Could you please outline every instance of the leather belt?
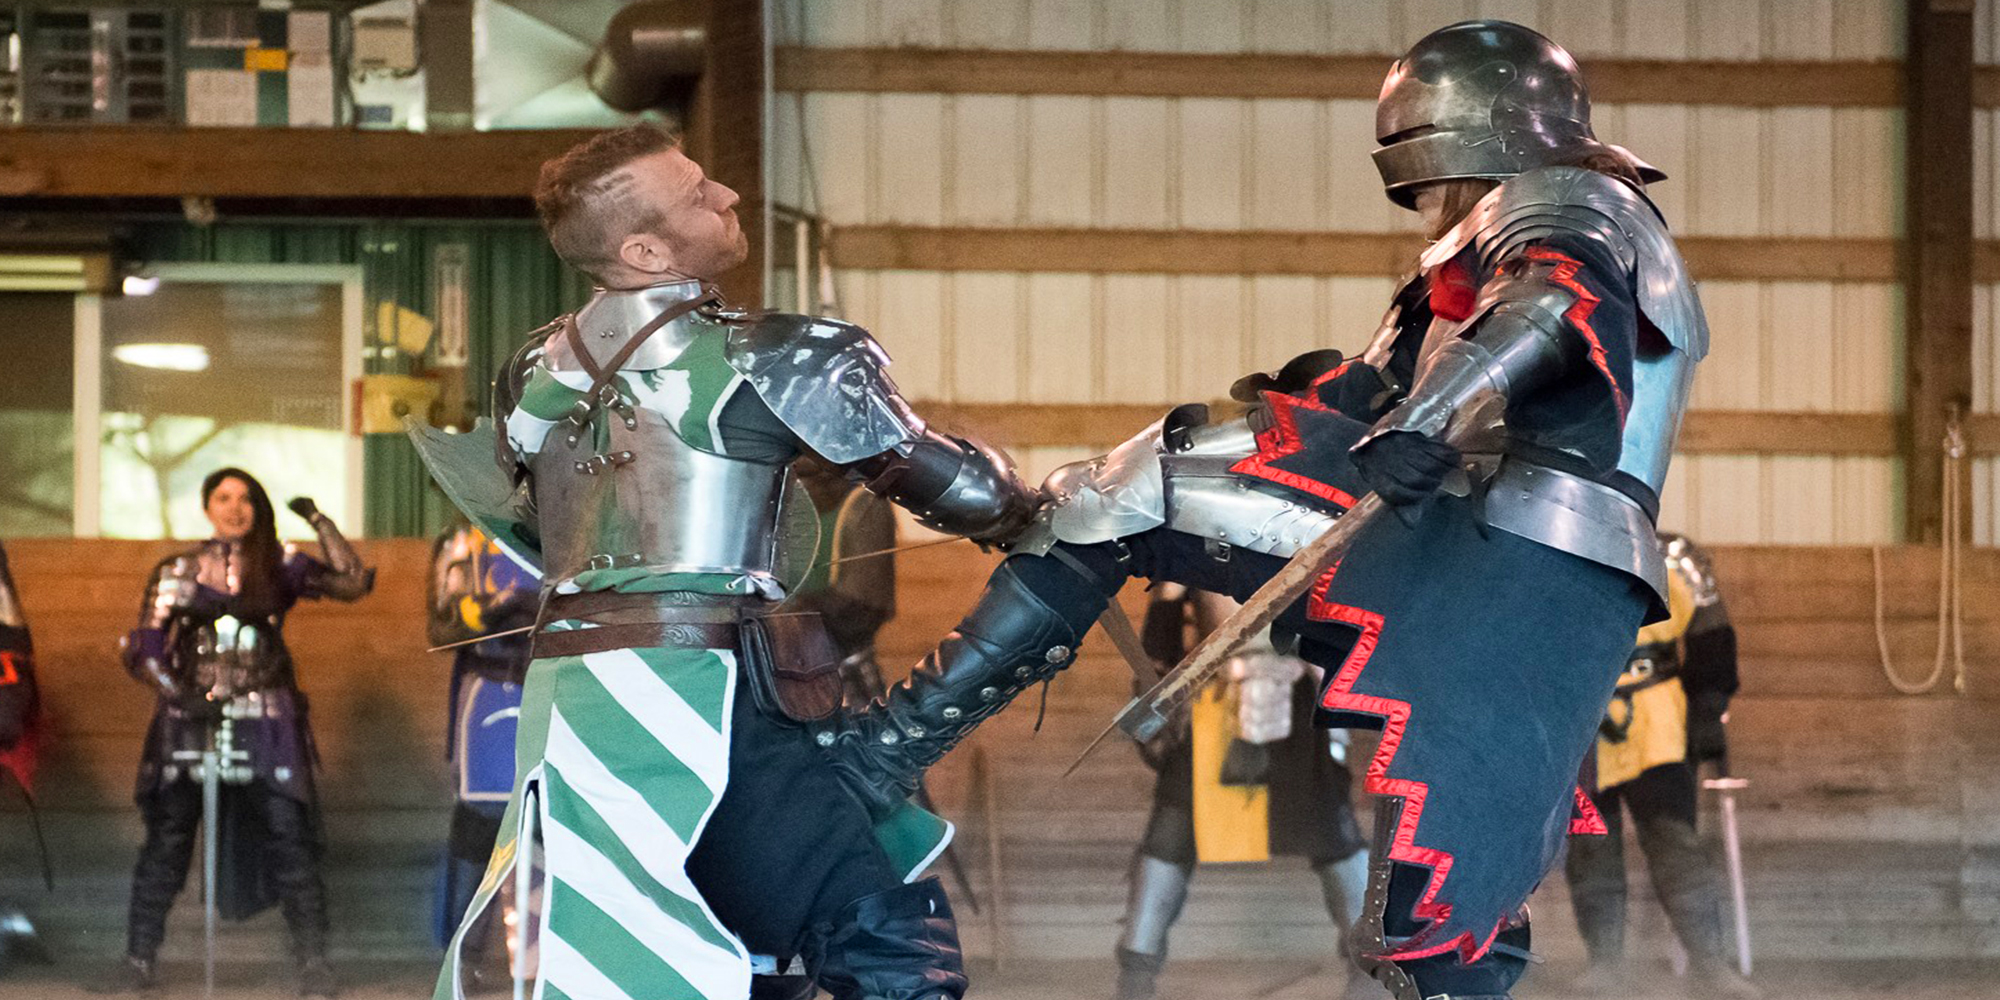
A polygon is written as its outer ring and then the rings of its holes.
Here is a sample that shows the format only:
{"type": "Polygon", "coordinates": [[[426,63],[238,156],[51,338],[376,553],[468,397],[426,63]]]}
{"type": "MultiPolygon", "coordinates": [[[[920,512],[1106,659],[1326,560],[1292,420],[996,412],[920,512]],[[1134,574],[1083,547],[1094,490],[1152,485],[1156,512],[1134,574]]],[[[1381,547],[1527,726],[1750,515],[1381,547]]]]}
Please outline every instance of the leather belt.
{"type": "Polygon", "coordinates": [[[577,594],[553,595],[545,602],[540,618],[540,630],[534,635],[532,657],[568,656],[639,647],[676,646],[691,648],[735,649],[739,643],[740,621],[767,613],[773,605],[768,601],[681,592],[634,594],[611,592],[588,592],[577,594]],[[554,621],[578,621],[590,623],[593,627],[552,630],[546,626],[554,621]]]}
{"type": "Polygon", "coordinates": [[[649,623],[604,625],[598,627],[539,632],[534,638],[532,655],[536,658],[560,656],[574,656],[631,648],[674,646],[687,648],[732,649],[737,648],[740,629],[736,623],[649,623]]]}

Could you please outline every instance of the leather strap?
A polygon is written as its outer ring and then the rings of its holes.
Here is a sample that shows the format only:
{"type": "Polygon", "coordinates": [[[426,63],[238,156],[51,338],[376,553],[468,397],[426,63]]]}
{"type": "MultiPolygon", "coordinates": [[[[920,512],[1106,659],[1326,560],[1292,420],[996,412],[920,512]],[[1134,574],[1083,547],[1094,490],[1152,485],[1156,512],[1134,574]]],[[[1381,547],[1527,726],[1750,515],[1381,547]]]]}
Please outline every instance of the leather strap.
{"type": "Polygon", "coordinates": [[[534,638],[532,656],[536,658],[563,656],[576,656],[622,649],[670,646],[686,648],[737,649],[740,630],[736,624],[704,623],[644,623],[607,625],[591,628],[539,632],[534,638]]]}
{"type": "Polygon", "coordinates": [[[588,591],[580,593],[551,595],[544,604],[539,619],[540,623],[573,619],[605,624],[728,624],[758,614],[771,606],[767,601],[675,592],[653,593],[621,593],[613,591],[588,591]]]}
{"type": "Polygon", "coordinates": [[[720,293],[712,286],[704,285],[697,296],[679,303],[656,316],[637,331],[600,367],[588,350],[573,314],[562,317],[564,335],[579,364],[593,379],[585,398],[594,398],[615,376],[618,370],[646,340],[673,321],[716,300],[720,293]]]}

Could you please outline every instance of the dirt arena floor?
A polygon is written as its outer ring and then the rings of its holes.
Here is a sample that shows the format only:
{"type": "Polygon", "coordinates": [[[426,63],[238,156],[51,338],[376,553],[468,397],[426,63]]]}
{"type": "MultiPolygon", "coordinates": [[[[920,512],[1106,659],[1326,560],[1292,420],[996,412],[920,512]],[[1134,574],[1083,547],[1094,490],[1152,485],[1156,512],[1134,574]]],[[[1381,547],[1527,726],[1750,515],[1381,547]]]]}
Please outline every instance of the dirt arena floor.
{"type": "MultiPolygon", "coordinates": [[[[2000,962],[1937,966],[1933,963],[1879,962],[1774,963],[1758,969],[1756,980],[1766,991],[1768,1000],[1884,1000],[1921,997],[1925,1000],[1986,1000],[2000,996],[2000,962]]],[[[1295,962],[1262,964],[1200,960],[1173,964],[1161,980],[1159,1000],[1369,1000],[1387,995],[1365,983],[1351,983],[1327,967],[1295,962]]],[[[1030,963],[1017,960],[998,970],[985,963],[975,965],[971,998],[978,1000],[1096,1000],[1111,997],[1115,968],[1109,961],[1030,963]]],[[[373,964],[351,956],[339,965],[347,1000],[416,1000],[428,996],[434,967],[403,961],[373,964]]],[[[98,967],[65,966],[17,968],[0,981],[0,998],[7,1000],[82,1000],[90,995],[77,984],[100,971],[98,967]]],[[[275,963],[235,962],[221,968],[216,996],[220,1000],[277,1000],[294,996],[288,968],[275,963]]],[[[1576,970],[1544,967],[1534,970],[1516,993],[1517,1000],[1617,1000],[1576,991],[1569,983],[1576,970]]],[[[1707,993],[1686,987],[1665,968],[1639,967],[1631,997],[1706,1000],[1707,993]]],[[[202,997],[200,966],[170,962],[165,997],[202,997]]],[[[504,999],[505,990],[481,995],[504,999]]]]}

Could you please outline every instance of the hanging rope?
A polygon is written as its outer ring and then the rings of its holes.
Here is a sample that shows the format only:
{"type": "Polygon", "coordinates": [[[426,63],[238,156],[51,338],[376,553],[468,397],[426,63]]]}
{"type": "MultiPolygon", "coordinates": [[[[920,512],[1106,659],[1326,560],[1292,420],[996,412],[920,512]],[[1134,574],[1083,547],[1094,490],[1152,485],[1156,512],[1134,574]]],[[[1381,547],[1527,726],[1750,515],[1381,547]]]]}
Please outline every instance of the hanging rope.
{"type": "Polygon", "coordinates": [[[1944,444],[1941,517],[1942,541],[1939,569],[1937,630],[1934,661],[1931,671],[1923,680],[1912,682],[1897,670],[1892,661],[1886,630],[1882,545],[1871,547],[1874,589],[1874,629],[1881,669],[1893,688],[1904,695],[1919,695],[1932,692],[1943,679],[1947,661],[1947,635],[1949,639],[1955,691],[1964,694],[1966,681],[1963,635],[1961,523],[1964,515],[1963,461],[1966,451],[1961,415],[1955,407],[1948,418],[1944,444]]]}

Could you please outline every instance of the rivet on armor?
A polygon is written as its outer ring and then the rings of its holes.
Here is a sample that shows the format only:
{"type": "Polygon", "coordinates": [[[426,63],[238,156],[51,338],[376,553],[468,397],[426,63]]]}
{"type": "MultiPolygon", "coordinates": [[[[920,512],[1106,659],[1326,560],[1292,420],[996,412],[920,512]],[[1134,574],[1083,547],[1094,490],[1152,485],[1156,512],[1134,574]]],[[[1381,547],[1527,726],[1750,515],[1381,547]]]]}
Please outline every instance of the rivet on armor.
{"type": "Polygon", "coordinates": [[[990,701],[996,700],[1000,693],[998,689],[994,687],[987,687],[980,690],[980,695],[983,700],[990,701]]]}
{"type": "Polygon", "coordinates": [[[835,744],[836,740],[835,734],[829,731],[822,731],[816,735],[816,742],[822,747],[831,747],[835,744]]]}
{"type": "Polygon", "coordinates": [[[927,731],[922,725],[912,725],[907,727],[907,734],[912,738],[922,738],[926,735],[927,731]]]}
{"type": "Polygon", "coordinates": [[[569,434],[566,439],[568,445],[573,447],[578,443],[579,437],[575,434],[569,434]]]}
{"type": "Polygon", "coordinates": [[[1015,675],[1020,678],[1025,679],[1032,675],[1029,667],[1025,666],[1016,668],[1015,675]]]}
{"type": "Polygon", "coordinates": [[[963,710],[955,706],[944,707],[941,713],[944,718],[948,720],[958,720],[963,714],[963,710]]]}
{"type": "Polygon", "coordinates": [[[1045,655],[1045,660],[1050,663],[1060,663],[1065,661],[1071,656],[1071,649],[1064,645],[1055,645],[1048,649],[1045,655]]]}
{"type": "Polygon", "coordinates": [[[900,737],[894,730],[883,732],[879,738],[881,743],[885,745],[893,745],[899,742],[900,737]]]}

